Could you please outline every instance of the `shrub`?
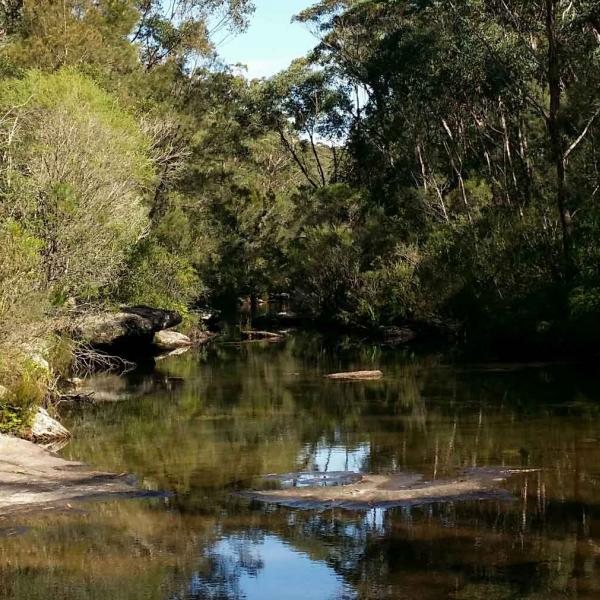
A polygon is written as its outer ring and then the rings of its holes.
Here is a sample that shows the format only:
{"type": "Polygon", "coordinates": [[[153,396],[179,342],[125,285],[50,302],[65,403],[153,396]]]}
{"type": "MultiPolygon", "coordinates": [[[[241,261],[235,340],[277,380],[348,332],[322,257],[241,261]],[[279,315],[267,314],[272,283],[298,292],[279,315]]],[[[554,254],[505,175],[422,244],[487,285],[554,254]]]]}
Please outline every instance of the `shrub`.
{"type": "Polygon", "coordinates": [[[144,200],[145,187],[153,180],[153,170],[149,155],[149,141],[141,132],[134,118],[119,107],[116,101],[89,79],[71,69],[64,69],[49,75],[29,70],[24,78],[5,81],[0,92],[0,111],[5,115],[0,127],[2,136],[0,146],[5,166],[0,175],[0,222],[9,218],[16,219],[29,234],[40,241],[40,253],[43,259],[42,285],[58,303],[68,296],[95,297],[102,287],[111,284],[123,265],[130,247],[137,241],[147,222],[144,200]]]}
{"type": "Polygon", "coordinates": [[[186,312],[189,303],[198,297],[202,292],[201,284],[195,270],[186,257],[170,251],[151,239],[147,239],[138,245],[134,250],[127,265],[126,273],[121,279],[118,296],[121,301],[129,303],[143,303],[162,308],[186,312]]]}
{"type": "Polygon", "coordinates": [[[8,353],[4,348],[0,362],[0,385],[4,388],[0,396],[0,433],[16,433],[28,427],[35,413],[35,409],[41,404],[47,392],[50,381],[50,374],[32,359],[19,352],[8,353]]]}
{"type": "Polygon", "coordinates": [[[39,318],[44,305],[43,298],[40,289],[40,283],[43,277],[40,251],[42,247],[42,241],[27,233],[20,224],[10,219],[0,224],[0,335],[4,337],[21,324],[39,318]]]}

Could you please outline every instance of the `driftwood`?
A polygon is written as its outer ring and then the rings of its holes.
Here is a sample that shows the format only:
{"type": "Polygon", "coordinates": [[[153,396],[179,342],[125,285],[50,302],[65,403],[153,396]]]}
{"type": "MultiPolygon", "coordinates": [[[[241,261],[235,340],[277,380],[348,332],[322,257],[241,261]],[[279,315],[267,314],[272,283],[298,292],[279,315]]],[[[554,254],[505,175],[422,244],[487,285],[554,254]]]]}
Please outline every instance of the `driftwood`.
{"type": "Polygon", "coordinates": [[[327,379],[336,380],[375,380],[383,378],[383,373],[378,370],[373,371],[363,371],[340,373],[329,374],[325,376],[327,379]]]}
{"type": "Polygon", "coordinates": [[[280,333],[276,333],[267,331],[251,330],[245,330],[241,332],[241,336],[243,340],[252,341],[260,340],[277,341],[283,339],[284,336],[280,333]]]}

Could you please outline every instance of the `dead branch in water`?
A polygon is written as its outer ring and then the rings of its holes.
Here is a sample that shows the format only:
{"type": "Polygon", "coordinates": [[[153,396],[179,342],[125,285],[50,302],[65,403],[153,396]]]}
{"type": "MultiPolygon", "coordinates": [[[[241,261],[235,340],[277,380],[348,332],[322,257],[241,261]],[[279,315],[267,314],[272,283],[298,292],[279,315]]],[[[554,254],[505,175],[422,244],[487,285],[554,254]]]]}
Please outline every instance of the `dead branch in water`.
{"type": "Polygon", "coordinates": [[[98,350],[83,342],[76,342],[73,350],[74,356],[74,361],[72,371],[74,375],[80,377],[96,373],[116,373],[123,374],[132,370],[136,367],[135,363],[121,357],[108,354],[108,353],[98,350]]]}

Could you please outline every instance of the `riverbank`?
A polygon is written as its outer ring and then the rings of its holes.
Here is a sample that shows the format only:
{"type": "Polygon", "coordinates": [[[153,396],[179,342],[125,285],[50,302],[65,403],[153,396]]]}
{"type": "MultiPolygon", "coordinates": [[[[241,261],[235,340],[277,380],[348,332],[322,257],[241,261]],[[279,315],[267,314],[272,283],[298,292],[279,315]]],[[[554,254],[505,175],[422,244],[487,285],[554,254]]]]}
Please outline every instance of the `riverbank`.
{"type": "Polygon", "coordinates": [[[45,509],[69,509],[72,502],[119,495],[132,496],[140,493],[131,480],[126,476],[92,470],[84,464],[65,460],[53,455],[43,448],[27,441],[0,434],[0,517],[17,513],[45,509]]]}
{"type": "Polygon", "coordinates": [[[47,413],[60,399],[80,397],[79,388],[83,377],[95,372],[122,372],[135,367],[136,361],[152,359],[174,352],[181,352],[211,339],[213,334],[203,331],[192,318],[184,325],[182,316],[177,312],[142,306],[134,306],[111,309],[80,309],[60,318],[51,319],[40,325],[35,334],[16,335],[8,346],[0,345],[0,434],[12,434],[35,442],[46,442],[69,436],[68,432],[47,413]],[[189,336],[173,329],[177,327],[185,329],[189,336]]]}

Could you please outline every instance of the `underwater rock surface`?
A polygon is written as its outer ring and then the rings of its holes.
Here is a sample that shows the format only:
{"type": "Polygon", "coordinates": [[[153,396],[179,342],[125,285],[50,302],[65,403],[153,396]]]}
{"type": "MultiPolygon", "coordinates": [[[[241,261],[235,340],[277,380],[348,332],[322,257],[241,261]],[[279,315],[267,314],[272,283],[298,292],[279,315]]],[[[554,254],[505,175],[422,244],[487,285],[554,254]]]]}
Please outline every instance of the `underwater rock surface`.
{"type": "Polygon", "coordinates": [[[263,480],[265,487],[279,487],[249,492],[245,495],[261,501],[292,507],[312,509],[326,509],[336,507],[350,509],[418,505],[442,502],[497,498],[510,500],[514,497],[507,491],[500,488],[501,484],[511,477],[520,474],[538,470],[501,467],[466,468],[454,479],[423,481],[423,475],[411,473],[395,473],[387,475],[362,474],[353,472],[312,473],[308,472],[289,473],[281,475],[268,475],[263,480]]]}

